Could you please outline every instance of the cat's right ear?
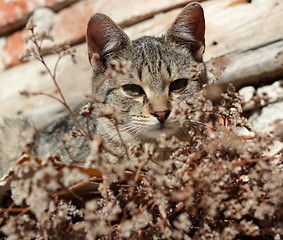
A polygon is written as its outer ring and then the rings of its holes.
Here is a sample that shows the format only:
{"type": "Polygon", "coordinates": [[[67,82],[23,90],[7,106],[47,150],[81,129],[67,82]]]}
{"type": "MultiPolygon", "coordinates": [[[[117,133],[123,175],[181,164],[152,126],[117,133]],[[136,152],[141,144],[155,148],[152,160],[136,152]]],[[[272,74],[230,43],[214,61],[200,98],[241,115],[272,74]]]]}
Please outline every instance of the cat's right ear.
{"type": "Polygon", "coordinates": [[[177,17],[172,25],[167,32],[165,36],[165,41],[170,41],[183,46],[189,49],[197,60],[202,60],[202,56],[205,48],[205,22],[203,9],[199,3],[191,3],[186,6],[177,17]]]}
{"type": "Polygon", "coordinates": [[[120,51],[128,47],[131,43],[130,39],[126,34],[114,21],[104,14],[99,13],[94,15],[90,18],[88,23],[86,36],[87,40],[89,61],[93,68],[96,68],[103,72],[107,67],[107,62],[113,57],[118,55],[120,51]]]}

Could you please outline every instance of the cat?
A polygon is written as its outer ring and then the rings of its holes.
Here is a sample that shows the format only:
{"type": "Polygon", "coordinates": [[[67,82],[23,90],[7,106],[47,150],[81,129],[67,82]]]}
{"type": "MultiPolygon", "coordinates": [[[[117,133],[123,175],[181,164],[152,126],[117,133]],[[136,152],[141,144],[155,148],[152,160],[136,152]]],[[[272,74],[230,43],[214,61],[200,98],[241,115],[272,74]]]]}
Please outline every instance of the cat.
{"type": "MultiPolygon", "coordinates": [[[[95,95],[101,96],[101,104],[102,108],[106,107],[117,108],[121,110],[121,122],[118,126],[120,135],[118,136],[116,126],[111,119],[99,115],[99,110],[93,111],[96,129],[92,128],[92,133],[102,136],[109,145],[119,153],[123,153],[121,139],[126,144],[138,142],[144,143],[149,142],[155,142],[157,137],[162,134],[167,137],[174,136],[182,140],[186,140],[186,132],[181,124],[172,117],[172,101],[182,101],[193,96],[206,81],[206,72],[202,58],[205,47],[205,23],[203,9],[199,3],[190,3],[182,10],[166,33],[160,37],[144,36],[132,42],[124,31],[106,15],[99,13],[92,16],[88,23],[86,35],[89,61],[93,69],[92,87],[95,95]],[[127,70],[122,77],[111,77],[113,70],[113,61],[121,65],[129,63],[127,70]]],[[[72,117],[57,122],[46,129],[37,132],[34,138],[34,143],[30,150],[34,154],[45,159],[49,154],[58,152],[65,161],[70,160],[70,156],[77,160],[84,161],[89,152],[89,144],[86,137],[77,137],[73,143],[75,147],[70,147],[68,152],[66,146],[59,140],[62,133],[68,133],[74,125],[72,117]]],[[[14,131],[8,131],[8,125],[12,128],[21,128],[19,121],[11,122],[2,128],[0,143],[0,152],[3,150],[5,136],[14,131]]],[[[19,149],[13,152],[18,155],[10,158],[16,160],[22,150],[19,149]]],[[[0,156],[1,163],[9,160],[2,158],[8,154],[0,156]]],[[[85,121],[82,117],[78,116],[80,122],[84,125],[85,121]]],[[[21,124],[26,128],[27,122],[21,124]]]]}

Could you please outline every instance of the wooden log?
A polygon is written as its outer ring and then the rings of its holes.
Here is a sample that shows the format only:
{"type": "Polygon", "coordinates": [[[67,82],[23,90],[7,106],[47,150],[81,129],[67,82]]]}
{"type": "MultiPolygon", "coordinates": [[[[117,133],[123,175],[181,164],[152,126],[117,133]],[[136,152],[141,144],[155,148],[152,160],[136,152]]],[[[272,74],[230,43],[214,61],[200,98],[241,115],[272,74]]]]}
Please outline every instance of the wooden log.
{"type": "Polygon", "coordinates": [[[246,51],[233,53],[218,57],[216,60],[220,65],[215,64],[215,59],[209,61],[207,65],[208,69],[222,68],[224,64],[227,65],[225,70],[220,74],[219,79],[219,83],[226,83],[230,82],[234,84],[238,88],[249,85],[258,85],[277,79],[283,79],[283,40],[280,40],[262,47],[257,48],[246,51]]]}
{"type": "MultiPolygon", "coordinates": [[[[236,52],[243,52],[254,49],[282,40],[283,36],[283,26],[282,22],[283,16],[283,2],[276,0],[254,0],[250,3],[243,3],[246,1],[226,0],[212,0],[201,2],[204,9],[206,23],[206,49],[204,57],[205,61],[209,61],[213,57],[217,57],[236,52]],[[237,4],[236,2],[242,2],[237,4]]],[[[153,18],[142,22],[126,29],[126,31],[131,38],[134,39],[144,35],[152,35],[159,36],[165,32],[181,9],[174,9],[172,11],[157,15],[153,18]]]]}
{"type": "MultiPolygon", "coordinates": [[[[213,62],[212,57],[219,57],[218,61],[227,62],[226,70],[221,76],[221,82],[233,82],[238,86],[256,83],[267,79],[272,80],[279,78],[283,76],[282,70],[283,52],[282,48],[283,26],[282,22],[283,16],[283,2],[276,0],[254,0],[250,3],[242,3],[246,1],[226,0],[210,0],[202,3],[205,12],[207,25],[205,61],[211,66],[213,62]]],[[[42,68],[36,62],[31,62],[24,65],[10,69],[4,72],[0,73],[0,116],[14,116],[18,113],[23,116],[31,117],[37,125],[42,126],[52,122],[63,111],[63,107],[53,100],[46,97],[35,97],[26,99],[18,94],[20,90],[51,92],[55,91],[51,81],[47,75],[42,75],[42,68]]],[[[91,69],[88,63],[85,43],[78,46],[79,56],[78,65],[71,65],[70,61],[63,61],[59,69],[58,76],[60,85],[66,97],[73,107],[81,101],[90,89],[90,81],[91,69]],[[78,86],[75,92],[73,86],[78,86]]],[[[132,39],[138,38],[143,35],[159,35],[165,32],[181,9],[174,9],[174,10],[156,15],[155,17],[125,29],[132,39]]],[[[46,57],[53,64],[56,58],[55,55],[46,57]]]]}

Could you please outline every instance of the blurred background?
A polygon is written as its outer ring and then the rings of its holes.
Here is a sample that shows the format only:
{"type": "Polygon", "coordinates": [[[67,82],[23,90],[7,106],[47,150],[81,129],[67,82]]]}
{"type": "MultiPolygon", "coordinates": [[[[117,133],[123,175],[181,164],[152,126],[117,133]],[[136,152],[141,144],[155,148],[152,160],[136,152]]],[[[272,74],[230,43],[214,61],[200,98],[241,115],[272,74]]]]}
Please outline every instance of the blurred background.
{"type": "MultiPolygon", "coordinates": [[[[194,1],[186,0],[43,0],[0,0],[0,118],[29,117],[38,128],[45,127],[59,117],[65,114],[64,107],[59,103],[45,96],[27,97],[20,93],[24,91],[57,94],[54,85],[42,64],[35,60],[24,61],[20,59],[25,53],[28,46],[25,40],[30,33],[25,27],[31,16],[36,24],[36,33],[47,33],[53,37],[53,41],[45,41],[42,46],[46,61],[52,70],[59,56],[53,53],[55,44],[67,44],[75,48],[77,63],[73,63],[70,57],[64,57],[57,68],[57,79],[63,93],[71,107],[75,108],[90,94],[91,68],[88,62],[85,40],[85,33],[87,21],[94,13],[103,12],[109,16],[124,29],[132,40],[144,35],[152,35],[159,36],[164,33],[177,15],[185,5],[194,1]]],[[[209,73],[210,81],[222,84],[233,83],[243,96],[245,103],[244,107],[247,115],[255,127],[259,129],[274,129],[274,126],[283,126],[283,26],[283,0],[202,0],[201,3],[204,9],[206,21],[206,51],[204,57],[209,73]]]]}

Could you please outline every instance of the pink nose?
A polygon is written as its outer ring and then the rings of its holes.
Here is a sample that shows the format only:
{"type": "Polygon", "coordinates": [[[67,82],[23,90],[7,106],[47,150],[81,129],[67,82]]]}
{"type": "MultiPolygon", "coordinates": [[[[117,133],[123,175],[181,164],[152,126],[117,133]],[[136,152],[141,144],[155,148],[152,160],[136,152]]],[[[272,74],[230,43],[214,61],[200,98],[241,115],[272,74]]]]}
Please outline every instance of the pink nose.
{"type": "Polygon", "coordinates": [[[170,110],[167,110],[163,111],[157,111],[151,114],[154,116],[158,119],[160,123],[164,123],[165,121],[169,116],[171,111],[170,110]]]}

